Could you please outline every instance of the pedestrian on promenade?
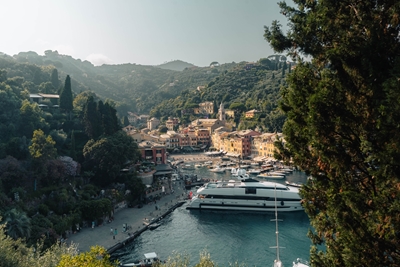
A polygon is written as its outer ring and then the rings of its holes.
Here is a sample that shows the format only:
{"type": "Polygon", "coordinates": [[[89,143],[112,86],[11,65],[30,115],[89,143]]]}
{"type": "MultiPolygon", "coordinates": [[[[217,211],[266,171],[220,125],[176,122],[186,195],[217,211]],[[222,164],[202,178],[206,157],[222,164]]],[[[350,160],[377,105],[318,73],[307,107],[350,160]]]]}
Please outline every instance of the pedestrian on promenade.
{"type": "Polygon", "coordinates": [[[118,231],[117,233],[117,228],[115,228],[114,233],[114,235],[117,235],[118,231]]]}
{"type": "Polygon", "coordinates": [[[110,228],[110,233],[112,236],[113,232],[113,228],[110,228]]]}

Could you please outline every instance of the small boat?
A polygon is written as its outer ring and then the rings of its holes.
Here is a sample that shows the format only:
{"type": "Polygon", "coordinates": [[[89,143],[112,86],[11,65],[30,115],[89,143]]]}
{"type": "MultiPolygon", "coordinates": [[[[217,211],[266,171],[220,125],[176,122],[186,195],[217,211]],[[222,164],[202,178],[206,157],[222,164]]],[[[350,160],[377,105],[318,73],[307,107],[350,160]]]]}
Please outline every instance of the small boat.
{"type": "Polygon", "coordinates": [[[188,164],[186,164],[182,166],[182,169],[190,170],[194,170],[194,168],[195,170],[194,165],[188,164]]]}
{"type": "Polygon", "coordinates": [[[147,227],[151,230],[153,230],[159,227],[161,224],[157,223],[153,223],[151,224],[147,227]]]}
{"type": "Polygon", "coordinates": [[[200,164],[195,164],[196,169],[197,168],[200,168],[204,166],[205,165],[198,163],[200,164]]]}
{"type": "Polygon", "coordinates": [[[261,173],[261,170],[257,169],[251,169],[247,172],[250,174],[257,174],[257,175],[261,173]]]}
{"type": "Polygon", "coordinates": [[[268,173],[265,173],[257,175],[257,178],[272,179],[284,179],[285,177],[286,176],[279,175],[275,175],[268,173]]]}
{"type": "Polygon", "coordinates": [[[204,165],[211,165],[214,163],[211,161],[208,161],[204,162],[204,165]]]}
{"type": "Polygon", "coordinates": [[[225,172],[225,168],[221,168],[221,167],[217,165],[215,168],[209,170],[212,172],[220,173],[225,172]]]}
{"type": "Polygon", "coordinates": [[[160,262],[156,253],[154,252],[150,252],[152,253],[148,253],[144,254],[145,258],[144,259],[129,263],[121,264],[120,265],[121,267],[138,266],[144,266],[149,267],[154,265],[158,262],[160,262]]]}
{"type": "Polygon", "coordinates": [[[251,165],[241,165],[241,168],[245,169],[250,168],[251,165]]]}
{"type": "Polygon", "coordinates": [[[292,182],[286,181],[285,182],[286,184],[290,186],[296,187],[300,187],[299,188],[303,185],[301,184],[292,182]]]}
{"type": "Polygon", "coordinates": [[[280,172],[269,172],[268,174],[274,175],[277,176],[281,176],[285,177],[285,174],[280,172]]]}
{"type": "Polygon", "coordinates": [[[309,267],[309,263],[306,261],[299,258],[297,258],[296,261],[293,262],[293,267],[309,267]]]}

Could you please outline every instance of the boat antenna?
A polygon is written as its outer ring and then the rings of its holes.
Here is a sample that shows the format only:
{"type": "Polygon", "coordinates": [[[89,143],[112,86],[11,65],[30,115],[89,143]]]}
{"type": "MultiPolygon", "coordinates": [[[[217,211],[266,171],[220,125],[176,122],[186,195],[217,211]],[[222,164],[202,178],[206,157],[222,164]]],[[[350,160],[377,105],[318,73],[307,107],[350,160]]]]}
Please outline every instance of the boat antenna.
{"type": "Polygon", "coordinates": [[[276,248],[276,258],[274,261],[273,267],[283,267],[283,265],[281,261],[280,262],[279,251],[280,247],[279,246],[279,236],[278,225],[278,221],[282,221],[283,220],[278,220],[277,204],[276,187],[276,183],[274,192],[275,198],[275,219],[270,220],[273,221],[275,221],[276,227],[276,246],[270,248],[276,248]]]}

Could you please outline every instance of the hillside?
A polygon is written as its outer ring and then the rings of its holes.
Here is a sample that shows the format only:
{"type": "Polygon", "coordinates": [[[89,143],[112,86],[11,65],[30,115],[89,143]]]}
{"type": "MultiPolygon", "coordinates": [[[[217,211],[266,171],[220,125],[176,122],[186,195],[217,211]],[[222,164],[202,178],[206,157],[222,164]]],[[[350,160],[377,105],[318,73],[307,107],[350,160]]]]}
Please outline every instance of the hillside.
{"type": "Polygon", "coordinates": [[[219,74],[213,80],[206,84],[204,89],[199,90],[184,90],[178,97],[165,100],[159,105],[153,108],[151,113],[157,116],[165,119],[169,116],[175,116],[182,117],[188,122],[193,120],[202,115],[197,115],[193,113],[193,107],[197,107],[199,103],[206,101],[213,101],[216,108],[222,101],[226,110],[233,104],[233,106],[240,106],[240,110],[236,110],[238,114],[233,119],[239,128],[251,128],[260,127],[267,131],[281,131],[285,118],[278,109],[278,104],[280,97],[280,88],[285,82],[286,73],[290,72],[290,67],[284,62],[266,59],[262,59],[255,63],[251,63],[243,62],[231,65],[227,68],[225,63],[219,67],[212,68],[211,70],[219,74]],[[255,109],[260,112],[255,118],[246,119],[244,115],[244,111],[255,109]]]}
{"type": "Polygon", "coordinates": [[[190,63],[185,62],[180,60],[175,60],[170,62],[169,62],[158,65],[156,67],[163,69],[165,69],[177,71],[182,71],[187,68],[189,68],[196,67],[196,66],[190,63]]]}
{"type": "MultiPolygon", "coordinates": [[[[9,78],[22,77],[25,85],[29,84],[27,89],[31,92],[41,92],[54,69],[58,69],[59,79],[58,84],[62,86],[67,74],[71,76],[72,82],[72,89],[75,94],[88,90],[92,91],[101,99],[112,99],[120,116],[130,111],[142,114],[150,113],[165,120],[169,116],[182,116],[182,110],[195,106],[204,101],[212,101],[218,106],[222,101],[227,109],[233,103],[243,103],[244,110],[257,109],[261,112],[257,122],[247,122],[243,120],[242,126],[248,126],[252,127],[256,124],[266,124],[267,129],[280,130],[283,123],[280,113],[276,111],[280,86],[283,82],[286,68],[277,56],[273,56],[268,59],[262,59],[254,63],[230,63],[207,67],[194,67],[190,64],[179,60],[167,63],[164,67],[169,66],[189,66],[180,71],[160,68],[160,66],[151,66],[132,64],[109,65],[95,66],[89,62],[59,54],[55,51],[47,50],[43,57],[34,52],[22,52],[14,56],[0,55],[0,69],[5,69],[9,78]],[[196,90],[201,85],[201,91],[196,90]]],[[[189,120],[195,117],[189,110],[185,119],[189,120]]],[[[239,123],[240,115],[235,120],[239,123]]],[[[60,88],[54,88],[55,93],[60,88]]]]}

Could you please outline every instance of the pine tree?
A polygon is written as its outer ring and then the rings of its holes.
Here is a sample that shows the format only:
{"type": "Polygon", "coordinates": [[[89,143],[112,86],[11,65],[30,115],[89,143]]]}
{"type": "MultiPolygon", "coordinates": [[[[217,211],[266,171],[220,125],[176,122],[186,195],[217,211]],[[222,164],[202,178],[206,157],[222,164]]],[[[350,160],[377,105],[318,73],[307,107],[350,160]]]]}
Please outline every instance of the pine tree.
{"type": "Polygon", "coordinates": [[[313,266],[398,266],[400,259],[399,246],[400,212],[400,174],[398,164],[400,156],[400,135],[398,123],[400,119],[400,88],[398,78],[400,74],[400,26],[399,22],[400,2],[386,0],[378,1],[339,1],[335,0],[315,1],[294,0],[298,8],[289,7],[283,1],[279,4],[284,15],[289,19],[290,29],[286,37],[282,32],[280,24],[274,21],[270,27],[266,27],[264,36],[277,52],[286,51],[299,62],[287,79],[288,86],[283,90],[281,108],[288,115],[284,126],[285,146],[280,144],[276,157],[294,162],[314,178],[301,190],[304,206],[314,229],[309,235],[315,245],[324,244],[324,250],[319,251],[316,245],[311,249],[311,262],[313,266]],[[299,55],[308,55],[312,62],[304,62],[299,55]]]}

